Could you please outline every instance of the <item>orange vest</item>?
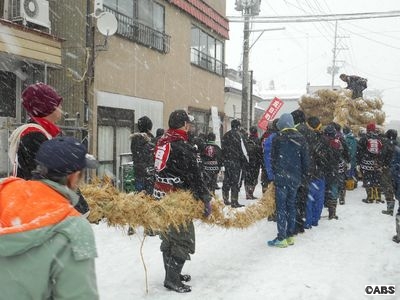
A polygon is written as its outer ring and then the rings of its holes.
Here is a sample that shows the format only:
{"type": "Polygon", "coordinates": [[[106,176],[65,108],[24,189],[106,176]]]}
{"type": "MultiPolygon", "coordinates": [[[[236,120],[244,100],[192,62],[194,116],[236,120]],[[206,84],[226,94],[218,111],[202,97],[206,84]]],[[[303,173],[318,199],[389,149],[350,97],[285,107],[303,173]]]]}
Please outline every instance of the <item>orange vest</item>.
{"type": "Polygon", "coordinates": [[[70,216],[79,216],[81,215],[64,196],[44,183],[39,181],[26,180],[14,177],[9,177],[0,183],[0,235],[14,233],[23,232],[40,228],[56,224],[70,216]]]}

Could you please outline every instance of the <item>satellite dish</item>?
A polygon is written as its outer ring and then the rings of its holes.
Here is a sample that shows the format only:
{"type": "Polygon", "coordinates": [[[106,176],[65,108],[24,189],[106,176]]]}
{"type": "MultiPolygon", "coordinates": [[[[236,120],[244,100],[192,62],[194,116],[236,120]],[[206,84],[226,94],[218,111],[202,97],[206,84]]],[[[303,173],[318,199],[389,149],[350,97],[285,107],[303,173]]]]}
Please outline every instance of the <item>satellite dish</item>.
{"type": "Polygon", "coordinates": [[[97,19],[97,28],[99,32],[103,35],[107,36],[111,36],[115,34],[117,30],[118,26],[118,23],[116,18],[113,13],[107,12],[103,12],[97,19]]]}

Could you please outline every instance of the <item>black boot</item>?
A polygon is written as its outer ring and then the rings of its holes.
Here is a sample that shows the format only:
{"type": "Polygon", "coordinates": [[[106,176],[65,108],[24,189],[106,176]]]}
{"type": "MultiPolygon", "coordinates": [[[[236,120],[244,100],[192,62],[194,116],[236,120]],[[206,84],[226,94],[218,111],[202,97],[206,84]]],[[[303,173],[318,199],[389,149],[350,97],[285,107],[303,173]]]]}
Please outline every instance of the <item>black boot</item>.
{"type": "Polygon", "coordinates": [[[184,293],[191,292],[191,286],[183,284],[180,279],[181,277],[180,273],[182,269],[185,262],[185,260],[180,259],[176,257],[170,256],[171,257],[167,257],[166,256],[167,260],[165,263],[166,271],[166,278],[164,282],[164,287],[171,290],[175,291],[179,293],[184,293]]]}
{"type": "MultiPolygon", "coordinates": [[[[180,278],[180,281],[188,282],[191,281],[191,275],[187,274],[179,274],[180,278]]],[[[164,267],[166,271],[166,275],[167,273],[167,263],[169,259],[169,255],[166,254],[166,252],[163,252],[163,257],[164,267]]],[[[165,282],[167,279],[167,274],[165,277],[165,282]]]]}
{"type": "Polygon", "coordinates": [[[231,205],[231,202],[229,200],[229,190],[227,191],[223,190],[222,192],[223,200],[225,205],[231,205]]]}
{"type": "Polygon", "coordinates": [[[338,219],[338,216],[336,214],[336,207],[330,207],[328,208],[329,216],[329,220],[336,219],[338,219]]]}
{"type": "Polygon", "coordinates": [[[234,208],[239,208],[244,206],[245,205],[241,205],[238,201],[238,193],[236,193],[232,192],[231,195],[231,207],[234,208]]]}
{"type": "Polygon", "coordinates": [[[340,205],[344,205],[345,204],[345,200],[346,190],[341,190],[339,194],[339,203],[340,205]]]}

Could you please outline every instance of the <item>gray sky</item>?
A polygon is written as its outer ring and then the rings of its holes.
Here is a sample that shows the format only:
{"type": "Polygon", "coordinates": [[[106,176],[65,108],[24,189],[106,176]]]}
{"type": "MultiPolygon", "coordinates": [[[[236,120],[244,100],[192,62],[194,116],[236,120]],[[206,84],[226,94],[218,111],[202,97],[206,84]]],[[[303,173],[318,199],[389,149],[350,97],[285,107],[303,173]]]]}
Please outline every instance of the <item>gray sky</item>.
{"type": "MultiPolygon", "coordinates": [[[[257,24],[251,25],[253,29],[261,29],[281,27],[286,27],[284,31],[266,31],[253,47],[250,53],[250,70],[254,70],[254,77],[263,88],[267,89],[270,81],[274,79],[275,89],[304,89],[308,80],[313,85],[331,85],[331,75],[327,73],[327,67],[332,65],[332,52],[334,40],[334,22],[314,22],[315,23],[257,24]]],[[[348,50],[340,50],[337,59],[344,62],[339,62],[339,73],[345,73],[351,75],[357,75],[368,78],[368,90],[378,89],[383,91],[384,110],[387,115],[387,120],[400,119],[400,17],[391,18],[344,21],[338,21],[338,35],[343,37],[338,39],[338,46],[348,50]]],[[[333,1],[325,0],[261,0],[261,16],[305,15],[316,14],[374,12],[382,12],[400,10],[400,0],[337,0],[333,1]]],[[[230,40],[226,42],[226,62],[229,68],[237,69],[242,63],[243,23],[230,23],[230,40]]],[[[241,16],[240,12],[235,11],[235,0],[227,0],[227,16],[241,16]]],[[[258,37],[259,32],[251,33],[250,44],[258,37]]],[[[340,80],[337,75],[334,83],[344,87],[345,83],[340,80]]]]}

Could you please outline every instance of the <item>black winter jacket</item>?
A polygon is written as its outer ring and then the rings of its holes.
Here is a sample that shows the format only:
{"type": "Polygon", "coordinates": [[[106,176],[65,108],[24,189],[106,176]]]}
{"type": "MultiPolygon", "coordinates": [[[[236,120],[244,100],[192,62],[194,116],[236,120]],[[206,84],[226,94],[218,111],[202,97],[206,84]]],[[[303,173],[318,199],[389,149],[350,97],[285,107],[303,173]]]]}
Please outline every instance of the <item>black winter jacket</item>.
{"type": "Polygon", "coordinates": [[[131,137],[131,146],[132,158],[135,172],[135,176],[141,178],[145,178],[153,175],[154,171],[154,144],[150,141],[155,137],[150,133],[134,133],[131,137]]]}

